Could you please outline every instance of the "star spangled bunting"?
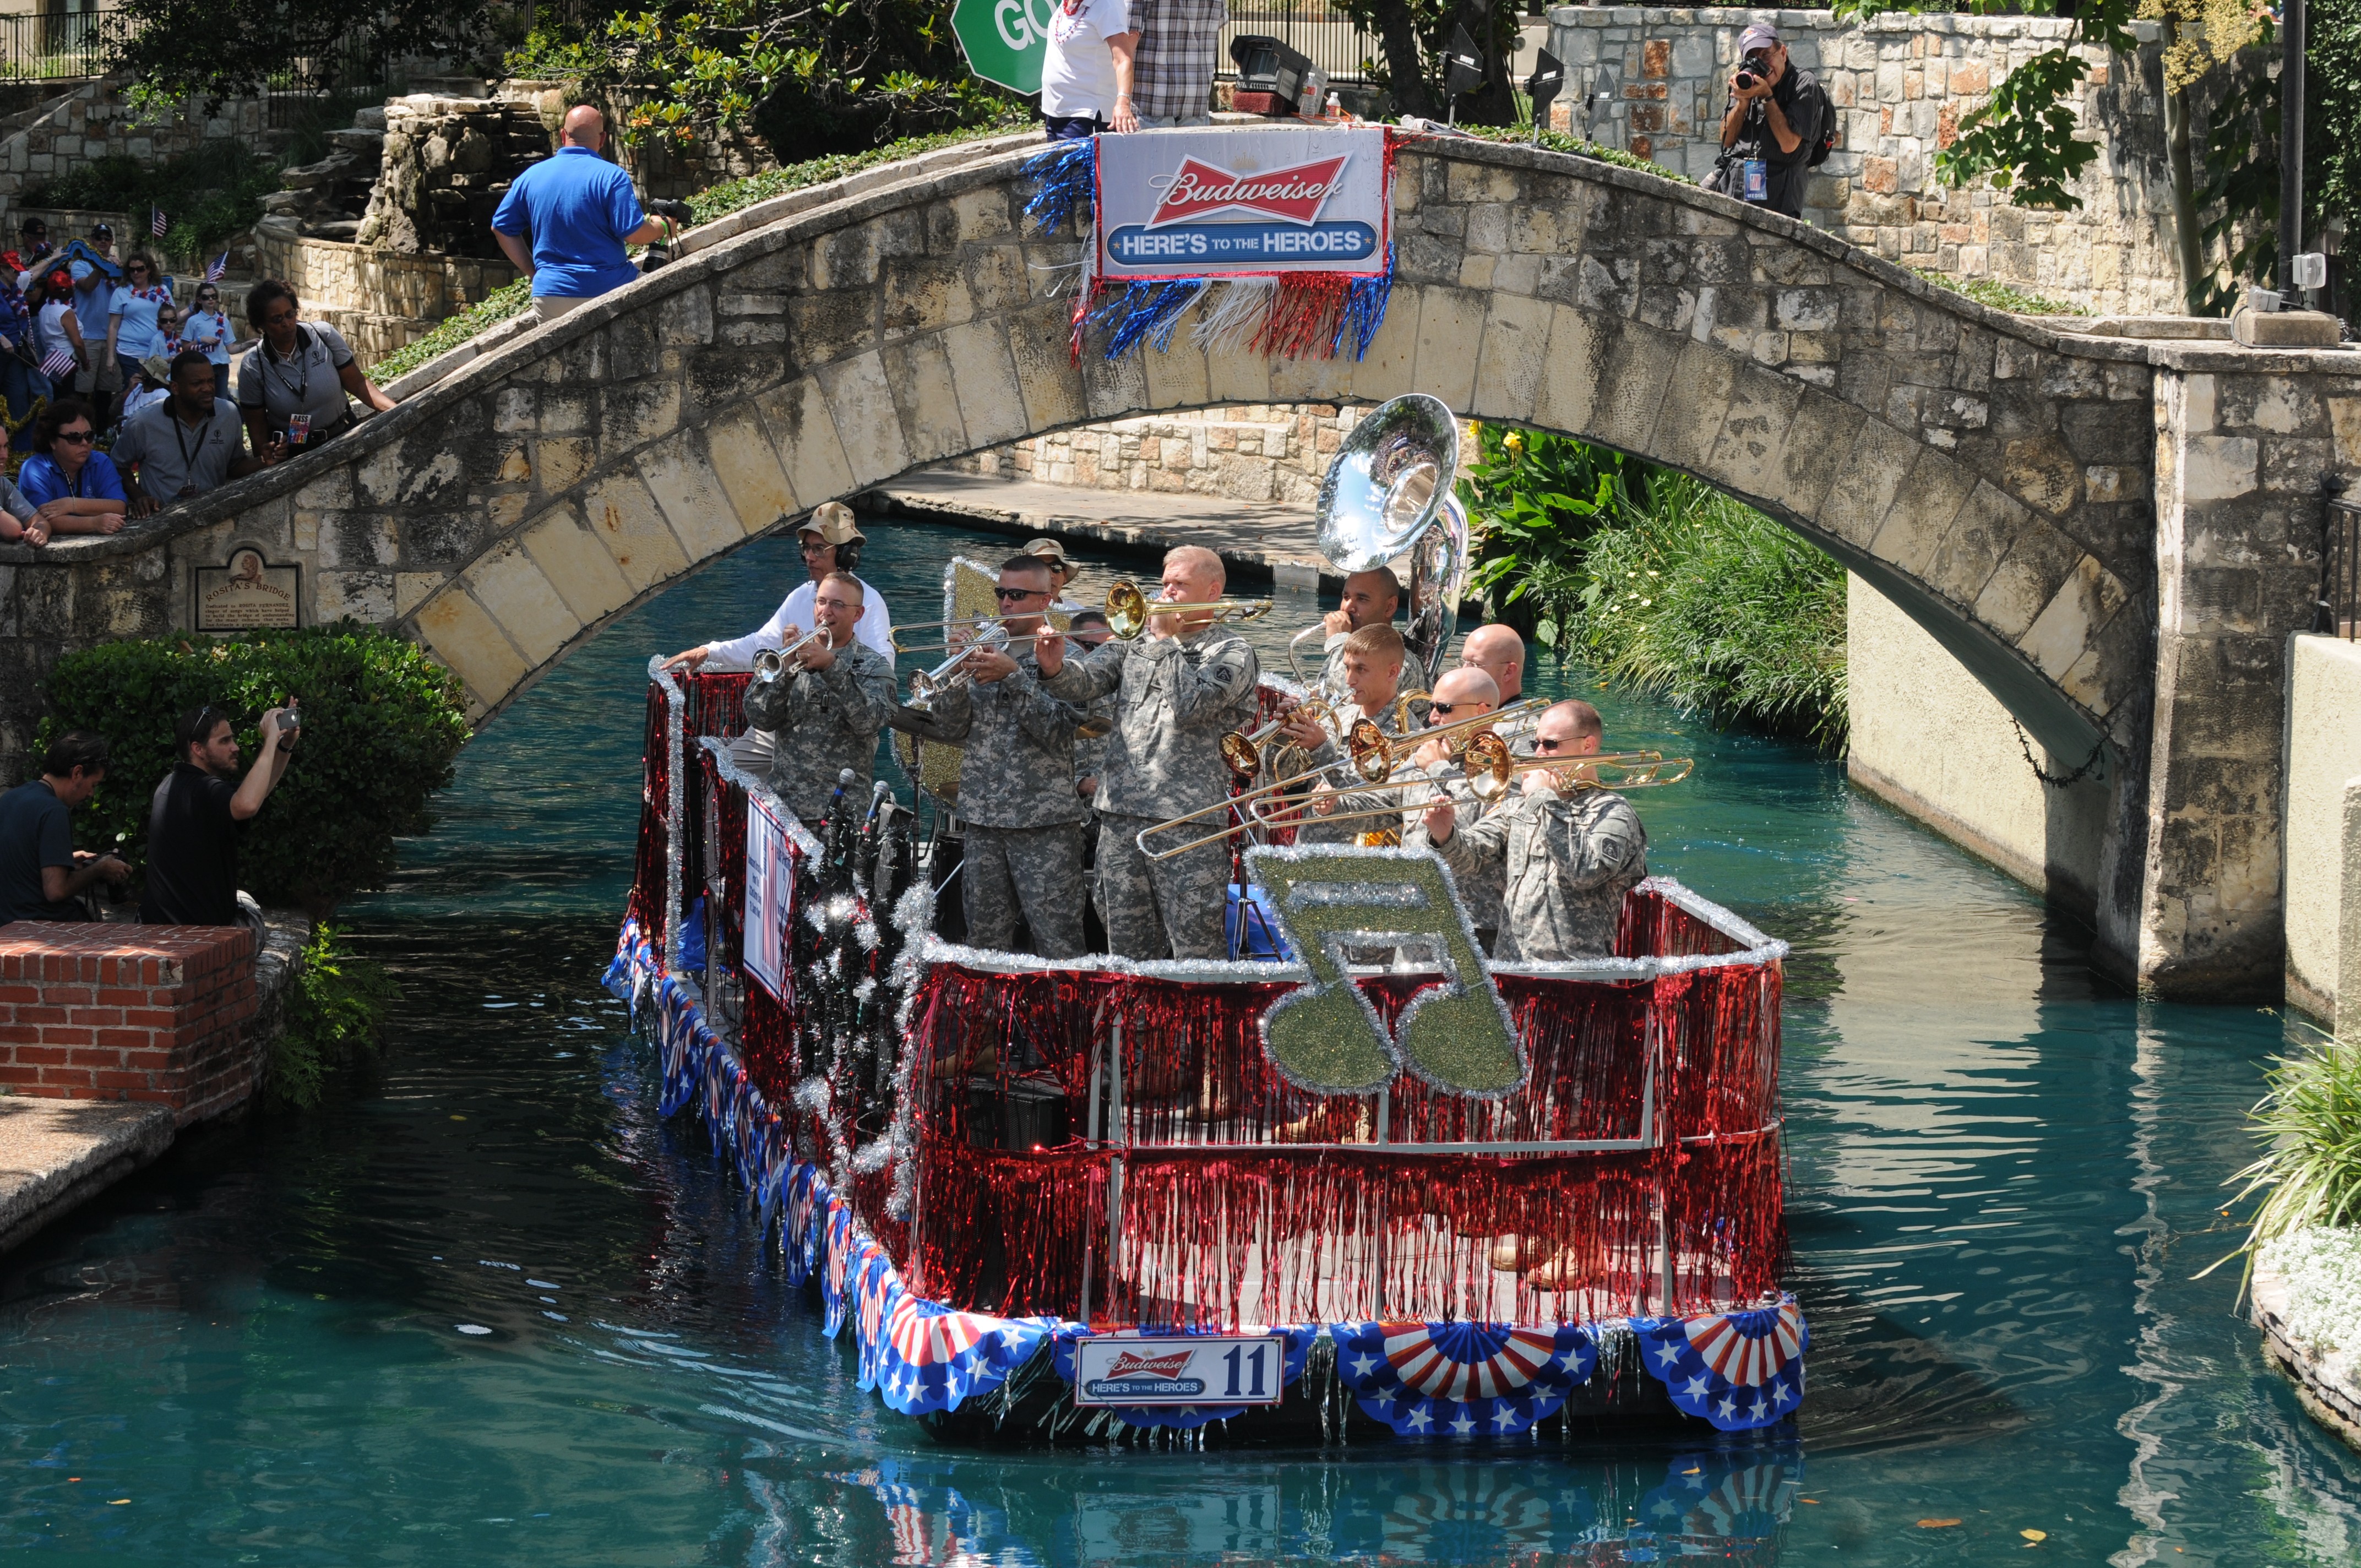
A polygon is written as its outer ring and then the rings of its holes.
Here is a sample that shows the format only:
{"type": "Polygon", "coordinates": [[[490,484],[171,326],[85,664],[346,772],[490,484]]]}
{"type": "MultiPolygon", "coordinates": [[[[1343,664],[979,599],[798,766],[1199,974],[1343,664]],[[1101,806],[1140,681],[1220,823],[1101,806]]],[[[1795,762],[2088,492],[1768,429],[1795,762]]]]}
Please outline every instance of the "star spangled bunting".
{"type": "Polygon", "coordinates": [[[1773,1425],[1799,1409],[1806,1385],[1802,1357],[1810,1337],[1794,1296],[1784,1296],[1777,1307],[1679,1318],[1632,1318],[1629,1324],[1639,1340],[1642,1365],[1666,1387],[1675,1406],[1725,1431],[1748,1431],[1773,1425]]]}
{"type": "Polygon", "coordinates": [[[1562,1408],[1572,1389],[1588,1381],[1597,1365],[1597,1348],[1589,1331],[1578,1324],[1533,1327],[1505,1324],[1347,1322],[1329,1326],[1337,1348],[1338,1376],[1364,1411],[1403,1436],[1444,1439],[1518,1437],[1562,1408]]]}
{"type": "Polygon", "coordinates": [[[203,274],[203,281],[217,284],[225,275],[228,266],[230,253],[226,249],[206,265],[203,274]]]}

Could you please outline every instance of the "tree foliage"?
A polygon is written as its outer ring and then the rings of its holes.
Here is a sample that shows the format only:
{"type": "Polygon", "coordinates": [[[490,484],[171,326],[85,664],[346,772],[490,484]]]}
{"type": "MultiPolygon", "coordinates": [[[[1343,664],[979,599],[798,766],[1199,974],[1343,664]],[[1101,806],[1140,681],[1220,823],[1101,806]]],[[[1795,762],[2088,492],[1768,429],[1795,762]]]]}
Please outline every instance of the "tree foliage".
{"type": "Polygon", "coordinates": [[[264,905],[294,905],[322,917],[350,894],[385,886],[396,866],[396,839],[432,829],[431,796],[448,784],[467,729],[458,680],[411,643],[349,622],[302,630],[255,632],[230,639],[178,638],[116,641],[64,656],[47,679],[49,715],[42,722],[36,747],[67,729],[93,729],[109,740],[114,761],[96,797],[74,817],[82,847],[121,854],[138,871],[144,867],[150,795],[176,761],[172,733],[181,715],[209,702],[232,714],[248,763],[258,752],[259,714],[292,696],[300,699],[303,725],[296,753],[282,782],[246,830],[240,850],[240,877],[264,905]]]}
{"type": "Polygon", "coordinates": [[[295,85],[293,61],[335,62],[338,70],[371,82],[386,82],[390,60],[410,58],[481,59],[505,15],[486,0],[369,0],[359,5],[322,5],[302,0],[123,0],[117,24],[111,31],[110,69],[128,73],[151,100],[175,101],[192,94],[214,101],[295,85]]]}
{"type": "Polygon", "coordinates": [[[1458,119],[1475,124],[1509,125],[1515,122],[1516,108],[1507,63],[1520,37],[1515,7],[1488,0],[1331,0],[1332,7],[1377,36],[1384,58],[1370,64],[1369,80],[1388,89],[1397,113],[1440,119],[1448,117],[1444,55],[1455,27],[1465,25],[1470,38],[1486,51],[1493,69],[1485,84],[1460,102],[1458,119]]]}

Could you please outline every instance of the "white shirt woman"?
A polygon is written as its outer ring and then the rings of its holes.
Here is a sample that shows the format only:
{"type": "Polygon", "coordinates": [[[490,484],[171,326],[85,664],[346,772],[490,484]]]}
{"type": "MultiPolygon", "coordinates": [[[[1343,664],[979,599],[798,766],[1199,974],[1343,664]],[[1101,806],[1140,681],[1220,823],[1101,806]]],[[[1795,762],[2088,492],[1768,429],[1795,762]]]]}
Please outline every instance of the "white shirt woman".
{"type": "Polygon", "coordinates": [[[1042,69],[1041,105],[1051,140],[1085,134],[1101,127],[1127,133],[1139,128],[1132,100],[1133,67],[1139,32],[1130,25],[1127,0],[1060,0],[1051,16],[1042,69]]]}

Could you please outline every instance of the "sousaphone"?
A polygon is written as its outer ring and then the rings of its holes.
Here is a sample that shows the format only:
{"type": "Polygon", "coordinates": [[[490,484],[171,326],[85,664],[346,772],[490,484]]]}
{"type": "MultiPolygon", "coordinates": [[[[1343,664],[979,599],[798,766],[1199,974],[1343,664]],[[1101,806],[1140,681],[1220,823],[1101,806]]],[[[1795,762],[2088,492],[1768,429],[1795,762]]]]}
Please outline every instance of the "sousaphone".
{"type": "Polygon", "coordinates": [[[1402,632],[1409,653],[1428,689],[1438,680],[1472,569],[1468,518],[1454,492],[1461,439],[1457,421],[1446,405],[1431,395],[1412,393],[1387,401],[1357,422],[1329,467],[1317,500],[1317,543],[1323,555],[1345,573],[1372,570],[1408,552],[1408,622],[1402,632]]]}

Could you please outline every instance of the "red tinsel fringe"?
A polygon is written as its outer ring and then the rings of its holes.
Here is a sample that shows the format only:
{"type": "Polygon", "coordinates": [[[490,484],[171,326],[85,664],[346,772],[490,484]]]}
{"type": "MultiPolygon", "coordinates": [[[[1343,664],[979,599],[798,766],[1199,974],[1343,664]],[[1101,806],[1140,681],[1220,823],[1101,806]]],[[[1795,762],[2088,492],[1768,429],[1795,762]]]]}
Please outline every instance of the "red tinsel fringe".
{"type": "Polygon", "coordinates": [[[1324,357],[1334,354],[1336,331],[1353,280],[1334,273],[1296,273],[1281,275],[1268,317],[1250,345],[1253,351],[1272,357],[1298,357],[1316,350],[1324,357]]]}

